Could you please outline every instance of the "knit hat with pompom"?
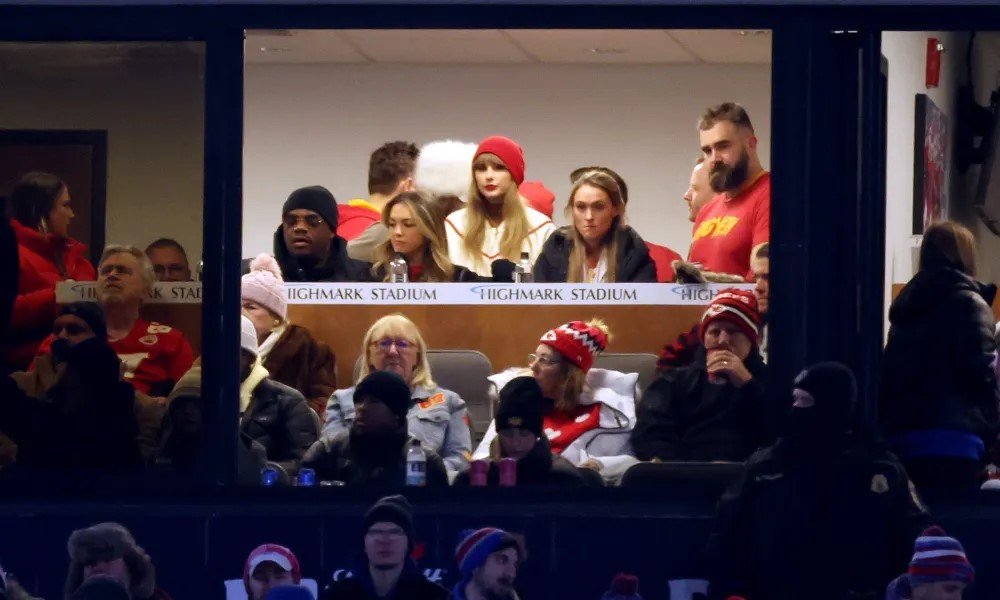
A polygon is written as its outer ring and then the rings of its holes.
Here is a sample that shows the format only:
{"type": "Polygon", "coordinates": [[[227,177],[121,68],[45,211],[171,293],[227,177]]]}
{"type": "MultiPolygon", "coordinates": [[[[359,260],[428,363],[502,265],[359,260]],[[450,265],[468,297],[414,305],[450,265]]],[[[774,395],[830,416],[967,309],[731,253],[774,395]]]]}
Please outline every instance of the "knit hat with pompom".
{"type": "Polygon", "coordinates": [[[250,272],[242,277],[241,284],[241,295],[243,301],[251,301],[266,308],[284,321],[287,317],[287,298],[279,264],[273,257],[267,254],[260,254],[250,263],[250,272]]]}

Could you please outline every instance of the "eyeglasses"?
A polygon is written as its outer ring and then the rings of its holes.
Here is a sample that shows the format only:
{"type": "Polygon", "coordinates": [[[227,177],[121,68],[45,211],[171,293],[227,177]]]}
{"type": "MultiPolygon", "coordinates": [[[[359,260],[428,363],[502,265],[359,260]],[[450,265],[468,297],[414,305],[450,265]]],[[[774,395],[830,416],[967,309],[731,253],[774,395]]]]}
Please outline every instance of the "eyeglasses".
{"type": "Polygon", "coordinates": [[[300,220],[305,222],[308,227],[313,228],[317,227],[324,223],[325,221],[322,217],[316,214],[305,215],[304,217],[290,214],[286,214],[282,219],[283,225],[288,228],[293,228],[298,224],[300,220]]]}
{"type": "Polygon", "coordinates": [[[371,341],[371,345],[375,348],[387,352],[394,345],[399,352],[405,351],[416,345],[412,342],[405,339],[400,339],[382,338],[384,339],[371,341]]]}
{"type": "Polygon", "coordinates": [[[528,354],[528,364],[529,366],[533,365],[536,361],[542,365],[549,366],[559,364],[562,362],[560,359],[540,355],[532,354],[528,354]]]}

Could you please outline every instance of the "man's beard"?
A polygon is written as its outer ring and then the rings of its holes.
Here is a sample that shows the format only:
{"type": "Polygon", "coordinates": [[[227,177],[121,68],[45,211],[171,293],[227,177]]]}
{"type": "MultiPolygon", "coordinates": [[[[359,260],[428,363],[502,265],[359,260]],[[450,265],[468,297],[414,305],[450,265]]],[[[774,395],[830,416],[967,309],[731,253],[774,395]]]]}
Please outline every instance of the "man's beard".
{"type": "Polygon", "coordinates": [[[477,573],[473,578],[474,583],[482,594],[488,600],[512,600],[515,596],[513,581],[505,578],[499,579],[494,582],[483,581],[481,573],[477,573]]]}
{"type": "Polygon", "coordinates": [[[737,190],[747,181],[749,173],[749,156],[747,151],[743,149],[741,157],[734,166],[730,166],[721,162],[713,164],[710,173],[710,184],[713,191],[717,193],[732,192],[737,190]]]}

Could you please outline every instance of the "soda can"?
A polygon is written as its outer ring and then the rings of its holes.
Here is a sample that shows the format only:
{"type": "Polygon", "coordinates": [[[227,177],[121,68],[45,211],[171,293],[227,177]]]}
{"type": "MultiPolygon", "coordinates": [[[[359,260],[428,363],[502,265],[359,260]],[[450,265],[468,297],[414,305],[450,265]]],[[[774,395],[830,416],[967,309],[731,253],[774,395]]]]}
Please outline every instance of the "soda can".
{"type": "Polygon", "coordinates": [[[471,462],[470,467],[470,485],[477,487],[485,487],[487,484],[487,476],[489,468],[489,463],[484,460],[476,460],[471,462]]]}
{"type": "Polygon", "coordinates": [[[302,468],[297,475],[297,486],[310,487],[316,486],[316,474],[314,470],[309,468],[302,468]]]}
{"type": "Polygon", "coordinates": [[[500,460],[499,465],[499,485],[503,487],[512,487],[516,485],[516,460],[512,458],[508,457],[500,460]]]}

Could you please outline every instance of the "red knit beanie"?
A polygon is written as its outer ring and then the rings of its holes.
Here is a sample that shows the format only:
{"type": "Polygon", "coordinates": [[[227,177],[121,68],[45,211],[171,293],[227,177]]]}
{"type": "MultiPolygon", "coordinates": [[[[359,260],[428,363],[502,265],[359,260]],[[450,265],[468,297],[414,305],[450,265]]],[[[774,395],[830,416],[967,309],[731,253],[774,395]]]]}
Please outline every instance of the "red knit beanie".
{"type": "Polygon", "coordinates": [[[600,328],[588,324],[582,321],[571,321],[547,332],[540,338],[540,343],[547,345],[558,352],[570,362],[578,367],[585,373],[589,371],[593,364],[595,354],[604,350],[607,345],[607,336],[600,328]]]}
{"type": "Polygon", "coordinates": [[[761,319],[756,298],[752,292],[733,288],[728,288],[721,291],[713,300],[703,315],[700,326],[699,335],[703,342],[707,328],[713,322],[719,320],[725,320],[737,326],[747,337],[754,346],[759,345],[759,332],[761,324],[761,319]]]}
{"type": "Polygon", "coordinates": [[[301,581],[302,575],[298,559],[291,550],[281,545],[268,543],[257,547],[250,553],[245,564],[243,578],[246,590],[249,594],[249,581],[257,567],[264,562],[272,562],[278,565],[282,569],[291,573],[293,581],[297,586],[301,581]]]}
{"type": "Polygon", "coordinates": [[[514,141],[506,137],[500,136],[492,136],[483,140],[479,145],[475,153],[473,161],[483,154],[492,154],[498,157],[504,164],[510,173],[515,183],[519,185],[524,181],[525,171],[525,160],[522,148],[514,141]]]}

